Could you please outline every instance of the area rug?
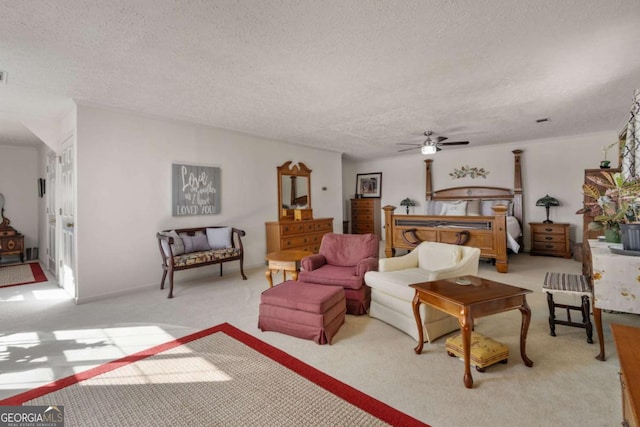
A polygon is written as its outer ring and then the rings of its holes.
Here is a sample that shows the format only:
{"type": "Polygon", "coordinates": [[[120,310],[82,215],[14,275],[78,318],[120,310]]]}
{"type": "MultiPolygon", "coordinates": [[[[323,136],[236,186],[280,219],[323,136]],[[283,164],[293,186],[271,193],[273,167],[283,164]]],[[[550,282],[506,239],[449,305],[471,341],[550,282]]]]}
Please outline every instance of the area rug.
{"type": "Polygon", "coordinates": [[[278,349],[225,323],[120,359],[1,401],[0,406],[31,405],[64,405],[65,426],[105,426],[211,425],[230,426],[236,425],[285,426],[427,426],[421,422],[331,377],[278,349]]]}
{"type": "Polygon", "coordinates": [[[0,267],[0,288],[5,287],[15,286],[35,283],[47,281],[47,277],[37,262],[34,263],[15,265],[0,267]]]}

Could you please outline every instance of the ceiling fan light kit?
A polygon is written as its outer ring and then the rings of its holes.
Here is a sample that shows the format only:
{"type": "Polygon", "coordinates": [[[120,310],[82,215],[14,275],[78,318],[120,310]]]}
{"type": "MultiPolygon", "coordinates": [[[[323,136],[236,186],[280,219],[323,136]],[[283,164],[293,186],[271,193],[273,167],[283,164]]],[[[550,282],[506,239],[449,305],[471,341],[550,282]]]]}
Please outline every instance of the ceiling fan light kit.
{"type": "Polygon", "coordinates": [[[421,148],[421,153],[424,155],[428,155],[436,153],[437,149],[438,148],[434,145],[423,145],[421,148]]]}
{"type": "Polygon", "coordinates": [[[398,143],[398,145],[412,145],[413,147],[400,150],[398,152],[408,151],[414,149],[419,149],[423,155],[428,155],[433,154],[442,149],[439,147],[450,145],[466,145],[470,143],[468,141],[443,142],[449,138],[442,136],[438,136],[435,140],[431,138],[433,131],[427,131],[423,133],[426,137],[423,143],[419,144],[413,143],[398,143]]]}

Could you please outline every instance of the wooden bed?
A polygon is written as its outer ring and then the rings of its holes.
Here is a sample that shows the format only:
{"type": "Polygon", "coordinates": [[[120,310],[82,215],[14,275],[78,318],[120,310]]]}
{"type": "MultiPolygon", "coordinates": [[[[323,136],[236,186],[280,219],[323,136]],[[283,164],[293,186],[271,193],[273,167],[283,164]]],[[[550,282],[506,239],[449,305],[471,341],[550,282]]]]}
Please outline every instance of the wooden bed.
{"type": "MultiPolygon", "coordinates": [[[[481,257],[494,261],[498,272],[508,273],[507,232],[507,207],[504,203],[491,206],[494,216],[394,215],[395,206],[388,205],[383,208],[385,215],[385,253],[388,258],[394,256],[397,249],[411,250],[423,241],[432,241],[477,247],[481,249],[481,257]]],[[[433,192],[432,169],[433,159],[426,159],[426,203],[434,201],[451,202],[462,200],[493,203],[488,201],[509,201],[511,205],[508,209],[513,211],[511,215],[517,220],[521,230],[523,223],[523,196],[521,170],[521,158],[522,150],[514,150],[514,189],[476,186],[449,188],[433,192]]],[[[514,237],[522,247],[522,235],[514,237]]]]}

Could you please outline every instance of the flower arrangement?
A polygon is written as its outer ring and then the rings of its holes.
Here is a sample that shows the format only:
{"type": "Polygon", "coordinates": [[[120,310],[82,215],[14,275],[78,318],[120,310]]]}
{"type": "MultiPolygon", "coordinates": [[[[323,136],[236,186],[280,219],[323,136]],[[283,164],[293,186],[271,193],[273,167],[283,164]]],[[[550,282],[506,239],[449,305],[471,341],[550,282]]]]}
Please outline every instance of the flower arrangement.
{"type": "Polygon", "coordinates": [[[621,173],[602,172],[600,176],[591,176],[587,178],[594,183],[583,183],[583,193],[590,199],[578,213],[590,212],[594,217],[594,222],[589,225],[589,229],[594,230],[619,228],[620,224],[640,222],[640,177],[636,177],[625,179],[621,173]]]}
{"type": "Polygon", "coordinates": [[[604,160],[601,161],[600,166],[602,169],[606,169],[610,167],[610,160],[607,159],[607,154],[609,150],[618,144],[618,142],[616,141],[606,146],[603,146],[601,149],[604,156],[604,160]]]}
{"type": "Polygon", "coordinates": [[[414,206],[416,205],[415,201],[414,201],[409,198],[404,198],[400,203],[401,206],[405,206],[406,208],[406,213],[409,214],[409,208],[410,206],[414,206]]]}

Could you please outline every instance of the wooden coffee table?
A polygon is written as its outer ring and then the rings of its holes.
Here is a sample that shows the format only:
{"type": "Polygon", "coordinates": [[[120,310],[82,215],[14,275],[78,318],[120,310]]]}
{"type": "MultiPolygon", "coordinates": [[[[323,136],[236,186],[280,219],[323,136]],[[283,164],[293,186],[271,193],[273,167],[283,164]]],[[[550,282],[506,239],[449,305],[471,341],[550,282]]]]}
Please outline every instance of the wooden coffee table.
{"type": "Polygon", "coordinates": [[[265,273],[270,289],[273,285],[273,280],[272,273],[274,272],[283,271],[283,281],[286,281],[286,273],[290,271],[292,280],[297,281],[299,266],[299,262],[304,258],[313,254],[313,252],[302,250],[288,249],[290,250],[285,250],[268,253],[265,258],[268,262],[268,268],[265,273]]]}
{"type": "Polygon", "coordinates": [[[517,287],[473,276],[465,276],[458,278],[444,279],[409,285],[417,290],[413,301],[413,310],[419,334],[419,341],[415,351],[419,355],[423,348],[423,327],[419,309],[420,303],[426,303],[440,310],[457,317],[461,326],[465,369],[464,378],[464,383],[467,388],[472,388],[473,382],[470,367],[470,340],[475,318],[482,317],[514,309],[520,310],[522,317],[520,336],[520,351],[523,362],[528,367],[533,366],[533,362],[526,356],[526,338],[531,317],[531,311],[526,301],[526,294],[533,292],[527,289],[517,287]],[[466,284],[459,284],[455,282],[469,282],[466,284]]]}

